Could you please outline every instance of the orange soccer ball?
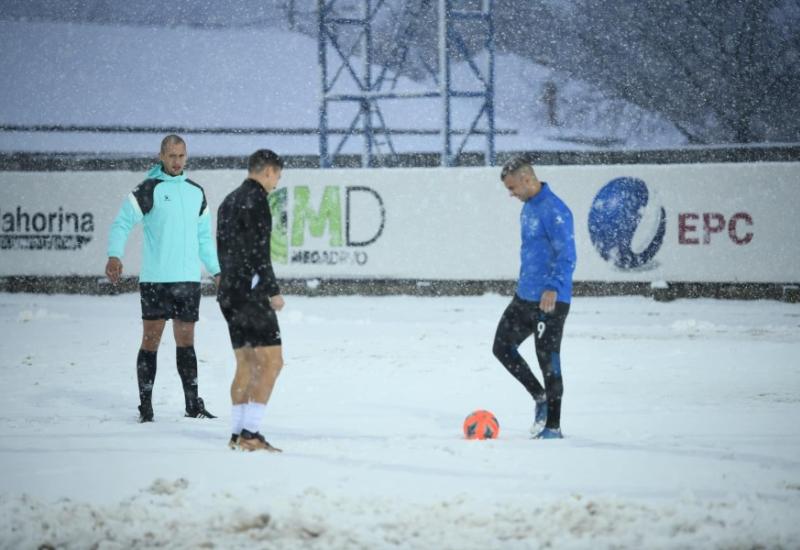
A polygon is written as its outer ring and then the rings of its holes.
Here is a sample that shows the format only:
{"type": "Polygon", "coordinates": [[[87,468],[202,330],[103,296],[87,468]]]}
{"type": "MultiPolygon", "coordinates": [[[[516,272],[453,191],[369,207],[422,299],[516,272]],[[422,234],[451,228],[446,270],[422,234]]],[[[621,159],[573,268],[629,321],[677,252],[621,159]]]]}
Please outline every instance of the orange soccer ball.
{"type": "Polygon", "coordinates": [[[498,437],[499,433],[499,424],[496,417],[490,411],[484,410],[476,410],[467,416],[463,424],[463,428],[464,434],[467,439],[494,439],[498,437]]]}

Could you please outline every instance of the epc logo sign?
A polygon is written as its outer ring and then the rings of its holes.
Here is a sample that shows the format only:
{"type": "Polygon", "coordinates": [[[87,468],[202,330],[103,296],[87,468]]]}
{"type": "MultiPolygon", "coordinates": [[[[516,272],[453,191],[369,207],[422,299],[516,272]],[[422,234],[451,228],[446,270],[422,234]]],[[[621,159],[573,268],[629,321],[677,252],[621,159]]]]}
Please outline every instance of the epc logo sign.
{"type": "MultiPolygon", "coordinates": [[[[624,271],[649,266],[664,243],[667,226],[667,212],[657,197],[641,179],[621,176],[612,180],[600,189],[593,201],[589,214],[588,227],[591,240],[595,248],[603,258],[624,271]]],[[[677,216],[677,245],[711,245],[713,235],[727,230],[729,239],[736,245],[746,245],[752,241],[754,234],[745,228],[753,225],[752,216],[746,212],[737,212],[726,218],[724,214],[717,212],[680,212],[677,216]]]]}
{"type": "Polygon", "coordinates": [[[374,189],[362,186],[325,186],[318,205],[315,209],[310,186],[301,186],[280,189],[270,194],[270,206],[274,222],[271,243],[272,260],[281,263],[324,265],[365,265],[369,259],[365,248],[379,239],[384,230],[386,215],[383,199],[374,189]],[[311,250],[305,245],[308,236],[315,238],[315,247],[311,250]],[[291,209],[289,203],[289,193],[291,193],[291,209]]]}

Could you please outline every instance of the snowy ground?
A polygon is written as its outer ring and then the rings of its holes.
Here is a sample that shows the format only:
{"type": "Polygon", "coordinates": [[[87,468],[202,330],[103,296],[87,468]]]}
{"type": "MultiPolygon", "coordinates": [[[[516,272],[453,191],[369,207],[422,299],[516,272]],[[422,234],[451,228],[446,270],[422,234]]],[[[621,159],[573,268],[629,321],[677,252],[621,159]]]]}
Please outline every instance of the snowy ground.
{"type": "Polygon", "coordinates": [[[643,298],[579,298],[573,303],[562,352],[565,375],[564,441],[531,441],[527,435],[533,407],[520,386],[495,362],[490,350],[495,324],[508,298],[495,296],[461,298],[361,297],[323,298],[289,297],[281,317],[287,365],[269,407],[264,431],[283,455],[228,451],[228,387],[233,369],[226,328],[213,300],[204,297],[198,331],[201,393],[219,420],[185,420],[171,334],[163,340],[155,391],[156,423],[137,425],[134,363],[140,328],[137,296],[95,297],[0,294],[0,547],[129,548],[141,547],[214,548],[799,548],[800,537],[800,306],[780,303],[697,300],[659,303],[643,298]],[[461,437],[462,417],[477,407],[493,410],[502,423],[499,441],[468,442],[461,437]]]}

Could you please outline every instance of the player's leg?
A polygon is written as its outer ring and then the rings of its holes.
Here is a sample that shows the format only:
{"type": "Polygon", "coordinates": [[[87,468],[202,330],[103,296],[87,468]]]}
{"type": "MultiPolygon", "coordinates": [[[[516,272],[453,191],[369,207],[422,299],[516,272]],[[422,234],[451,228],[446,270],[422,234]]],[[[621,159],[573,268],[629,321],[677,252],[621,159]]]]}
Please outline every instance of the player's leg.
{"type": "Polygon", "coordinates": [[[197,408],[198,391],[197,376],[197,359],[194,347],[194,338],[195,322],[183,321],[176,318],[173,321],[173,334],[176,346],[176,366],[181,381],[185,399],[185,406],[187,415],[197,408]]]}
{"type": "Polygon", "coordinates": [[[283,367],[282,345],[259,347],[253,349],[255,360],[255,369],[250,384],[250,401],[260,403],[267,404],[270,398],[277,379],[283,367]]]}
{"type": "Polygon", "coordinates": [[[236,364],[235,374],[230,388],[231,404],[231,438],[228,445],[232,449],[238,448],[238,442],[243,426],[245,412],[249,398],[248,391],[255,358],[252,348],[248,346],[245,346],[234,349],[236,364]]]}
{"type": "Polygon", "coordinates": [[[569,311],[569,304],[557,301],[555,310],[550,313],[538,311],[536,329],[534,333],[536,348],[537,359],[543,374],[547,399],[547,417],[545,425],[537,437],[544,438],[561,436],[560,425],[561,409],[563,394],[563,380],[561,366],[560,350],[564,324],[569,311]]]}
{"type": "Polygon", "coordinates": [[[157,319],[151,320],[147,319],[143,319],[143,328],[142,339],[140,349],[154,353],[157,353],[166,323],[166,319],[157,319]]]}
{"type": "Polygon", "coordinates": [[[232,405],[245,405],[249,400],[249,389],[252,373],[255,368],[256,362],[256,357],[252,347],[246,346],[234,350],[236,362],[236,369],[230,390],[232,405]]]}
{"type": "Polygon", "coordinates": [[[252,349],[248,344],[245,336],[246,326],[246,316],[240,315],[240,308],[229,304],[220,304],[220,309],[226,321],[236,362],[235,373],[230,387],[231,405],[231,437],[229,441],[229,448],[234,449],[239,448],[239,441],[246,405],[249,398],[247,392],[250,380],[251,365],[254,361],[252,349]]]}
{"type": "Polygon", "coordinates": [[[545,390],[536,378],[528,364],[519,353],[518,349],[522,342],[532,334],[535,324],[535,303],[522,300],[515,296],[504,312],[497,326],[493,347],[493,354],[503,365],[525,388],[534,400],[538,402],[543,402],[545,398],[545,390]]]}
{"type": "Polygon", "coordinates": [[[153,421],[154,415],[152,404],[152,394],[157,368],[157,352],[164,329],[166,321],[161,319],[158,320],[143,320],[143,332],[141,345],[137,357],[137,378],[140,402],[139,411],[140,415],[139,422],[148,422],[153,421]]]}
{"type": "Polygon", "coordinates": [[[273,391],[277,378],[283,367],[282,345],[276,313],[265,304],[255,303],[246,308],[248,324],[246,339],[252,347],[254,359],[251,364],[250,379],[248,387],[248,398],[243,419],[243,426],[239,443],[242,448],[248,450],[257,450],[280,451],[268,443],[260,433],[260,428],[266,409],[267,404],[273,391]]]}
{"type": "Polygon", "coordinates": [[[249,450],[266,450],[276,452],[281,451],[269,444],[260,433],[260,429],[267,406],[278,376],[283,366],[282,349],[280,345],[253,348],[254,360],[252,364],[250,380],[248,389],[249,401],[246,405],[240,443],[243,448],[249,450]]]}
{"type": "Polygon", "coordinates": [[[173,320],[173,332],[176,344],[176,365],[182,384],[185,400],[186,416],[196,418],[216,418],[205,409],[204,403],[198,393],[198,364],[194,346],[195,324],[199,318],[200,290],[200,283],[175,283],[169,285],[171,301],[171,316],[173,320]]]}
{"type": "Polygon", "coordinates": [[[152,283],[140,283],[140,296],[143,324],[142,338],[140,348],[137,357],[136,367],[140,401],[139,412],[139,422],[153,422],[152,393],[157,367],[157,353],[165,326],[167,316],[163,306],[163,302],[158,284],[152,283]]]}

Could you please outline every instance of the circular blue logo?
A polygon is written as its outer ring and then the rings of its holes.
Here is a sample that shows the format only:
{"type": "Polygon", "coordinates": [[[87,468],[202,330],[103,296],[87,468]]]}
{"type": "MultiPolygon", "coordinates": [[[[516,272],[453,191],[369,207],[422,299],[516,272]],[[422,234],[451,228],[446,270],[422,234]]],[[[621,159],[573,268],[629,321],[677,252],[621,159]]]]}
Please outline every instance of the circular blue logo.
{"type": "Polygon", "coordinates": [[[621,269],[635,269],[646,265],[652,260],[662,245],[666,229],[666,214],[664,208],[654,199],[643,180],[629,177],[620,177],[612,180],[600,189],[594,199],[590,210],[588,223],[591,242],[603,258],[621,269]]]}

